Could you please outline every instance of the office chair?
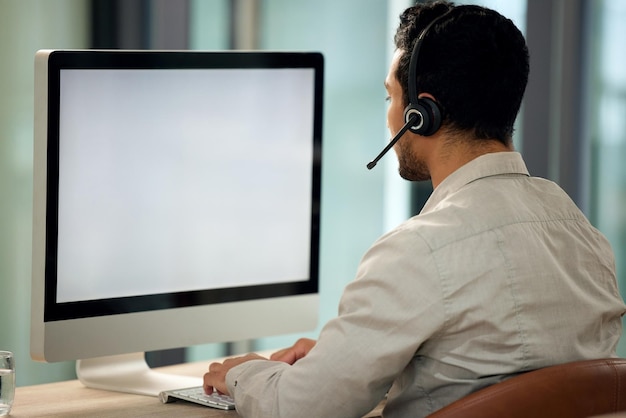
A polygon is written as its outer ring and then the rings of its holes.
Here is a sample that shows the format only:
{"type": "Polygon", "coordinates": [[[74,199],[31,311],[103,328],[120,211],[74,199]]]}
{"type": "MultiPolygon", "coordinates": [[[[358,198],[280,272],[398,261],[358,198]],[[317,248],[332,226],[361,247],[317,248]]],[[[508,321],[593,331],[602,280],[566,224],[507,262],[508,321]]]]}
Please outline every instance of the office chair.
{"type": "Polygon", "coordinates": [[[622,412],[626,415],[626,359],[614,358],[580,361],[547,367],[522,374],[483,389],[456,401],[430,415],[429,418],[567,418],[580,418],[622,412]]]}

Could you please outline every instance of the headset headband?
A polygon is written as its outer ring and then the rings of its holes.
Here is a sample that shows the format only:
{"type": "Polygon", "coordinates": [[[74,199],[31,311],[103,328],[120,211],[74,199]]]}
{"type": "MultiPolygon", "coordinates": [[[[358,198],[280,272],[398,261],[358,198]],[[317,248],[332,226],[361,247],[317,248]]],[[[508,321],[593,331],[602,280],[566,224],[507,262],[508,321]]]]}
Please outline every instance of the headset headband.
{"type": "Polygon", "coordinates": [[[450,9],[445,13],[432,20],[420,33],[413,49],[410,61],[409,70],[408,88],[409,90],[409,103],[414,104],[418,102],[418,95],[416,83],[417,73],[417,63],[420,49],[425,37],[432,26],[450,14],[455,9],[450,9]]]}

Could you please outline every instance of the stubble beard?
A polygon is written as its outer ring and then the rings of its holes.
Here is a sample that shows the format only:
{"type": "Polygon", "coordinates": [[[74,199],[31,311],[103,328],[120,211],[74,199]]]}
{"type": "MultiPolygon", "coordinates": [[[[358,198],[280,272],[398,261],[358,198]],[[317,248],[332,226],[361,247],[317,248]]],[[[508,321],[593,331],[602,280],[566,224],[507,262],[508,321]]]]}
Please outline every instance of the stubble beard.
{"type": "Polygon", "coordinates": [[[407,146],[401,141],[398,145],[397,153],[399,164],[399,175],[404,179],[410,181],[426,181],[431,179],[429,170],[424,160],[415,155],[412,151],[411,147],[407,146]]]}

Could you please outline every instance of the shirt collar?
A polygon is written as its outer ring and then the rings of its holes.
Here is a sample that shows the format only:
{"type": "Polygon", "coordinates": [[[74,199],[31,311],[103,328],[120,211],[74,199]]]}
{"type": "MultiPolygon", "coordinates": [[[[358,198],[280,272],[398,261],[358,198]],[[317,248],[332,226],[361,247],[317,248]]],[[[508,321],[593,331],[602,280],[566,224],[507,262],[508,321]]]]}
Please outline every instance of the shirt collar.
{"type": "Polygon", "coordinates": [[[464,186],[476,180],[487,177],[501,175],[521,175],[530,176],[527,168],[521,156],[518,152],[496,152],[482,155],[472,160],[459,168],[443,180],[433,192],[420,213],[426,213],[430,211],[440,202],[450,195],[454,193],[464,186]]]}

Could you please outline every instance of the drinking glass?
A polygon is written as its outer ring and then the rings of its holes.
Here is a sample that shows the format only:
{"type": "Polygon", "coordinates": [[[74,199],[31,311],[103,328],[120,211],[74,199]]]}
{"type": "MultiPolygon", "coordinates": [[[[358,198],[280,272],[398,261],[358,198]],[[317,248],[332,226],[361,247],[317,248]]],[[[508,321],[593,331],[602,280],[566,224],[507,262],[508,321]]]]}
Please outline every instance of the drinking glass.
{"type": "Polygon", "coordinates": [[[15,370],[13,354],[8,351],[0,351],[0,417],[8,415],[11,409],[13,403],[15,390],[15,370]]]}

